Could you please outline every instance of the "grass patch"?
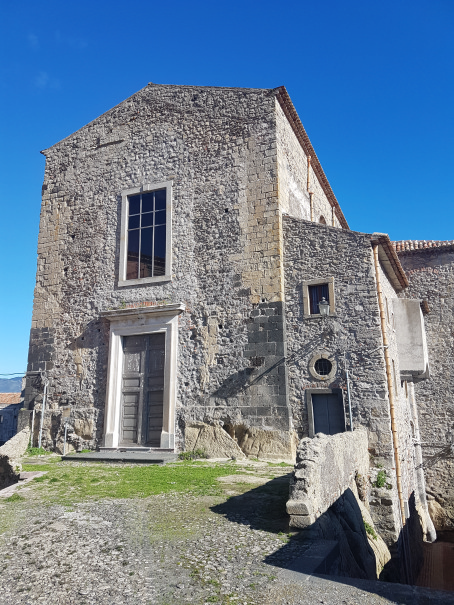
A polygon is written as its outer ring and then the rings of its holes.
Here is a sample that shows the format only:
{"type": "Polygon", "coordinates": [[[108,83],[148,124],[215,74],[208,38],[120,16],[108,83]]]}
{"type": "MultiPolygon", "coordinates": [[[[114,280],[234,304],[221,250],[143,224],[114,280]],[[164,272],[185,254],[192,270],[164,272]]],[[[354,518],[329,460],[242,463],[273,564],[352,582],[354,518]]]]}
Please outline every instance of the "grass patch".
{"type": "Polygon", "coordinates": [[[11,495],[11,496],[4,499],[5,502],[16,502],[25,501],[26,499],[22,496],[19,494],[15,493],[11,495]]]}
{"type": "Polygon", "coordinates": [[[52,455],[52,452],[48,451],[41,447],[42,448],[36,447],[31,447],[29,446],[25,452],[24,456],[31,456],[48,455],[52,455]]]}
{"type": "Polygon", "coordinates": [[[207,459],[208,457],[207,453],[202,449],[197,449],[190,451],[182,452],[178,454],[178,458],[181,460],[185,460],[187,461],[199,459],[207,459]]]}
{"type": "Polygon", "coordinates": [[[387,482],[387,477],[386,470],[380,470],[377,474],[376,481],[373,483],[374,487],[379,488],[385,487],[388,489],[392,489],[392,488],[391,484],[387,482]]]}
{"type": "Polygon", "coordinates": [[[190,492],[195,495],[222,495],[222,487],[217,480],[218,477],[232,474],[232,464],[215,464],[182,462],[164,466],[122,466],[91,463],[75,467],[71,463],[61,462],[59,464],[23,465],[24,470],[47,471],[46,480],[36,488],[44,499],[65,504],[81,501],[87,498],[99,499],[106,498],[142,498],[163,493],[178,492],[190,492]]]}

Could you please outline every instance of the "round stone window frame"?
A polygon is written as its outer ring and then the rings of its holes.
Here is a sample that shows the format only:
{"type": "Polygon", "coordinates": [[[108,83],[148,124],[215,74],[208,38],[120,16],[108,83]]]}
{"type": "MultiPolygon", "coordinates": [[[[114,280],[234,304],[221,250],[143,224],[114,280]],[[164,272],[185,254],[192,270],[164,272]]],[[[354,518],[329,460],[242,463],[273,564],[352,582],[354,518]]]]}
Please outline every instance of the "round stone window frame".
{"type": "Polygon", "coordinates": [[[337,363],[333,357],[327,353],[321,352],[316,352],[312,357],[309,362],[309,371],[312,376],[316,379],[325,382],[332,380],[335,376],[337,372],[337,363]],[[326,375],[322,375],[318,374],[315,368],[315,363],[320,359],[326,359],[331,363],[332,367],[330,372],[326,375]]]}

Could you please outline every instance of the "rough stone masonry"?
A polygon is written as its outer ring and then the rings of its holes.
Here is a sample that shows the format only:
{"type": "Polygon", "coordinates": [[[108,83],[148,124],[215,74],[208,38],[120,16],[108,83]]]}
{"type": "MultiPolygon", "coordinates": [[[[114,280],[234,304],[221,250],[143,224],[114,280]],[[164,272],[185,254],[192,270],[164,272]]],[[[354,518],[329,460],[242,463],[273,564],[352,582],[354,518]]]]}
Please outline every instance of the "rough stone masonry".
{"type": "MultiPolygon", "coordinates": [[[[366,427],[371,479],[380,471],[388,488],[386,496],[370,497],[372,519],[389,547],[398,544],[404,526],[417,509],[426,510],[426,491],[415,436],[420,429],[413,382],[429,378],[423,315],[413,314],[422,367],[407,373],[403,355],[404,331],[395,327],[405,297],[411,306],[421,294],[407,289],[409,281],[388,236],[351,231],[285,88],[251,89],[150,85],[44,152],[46,160],[38,246],[38,261],[25,398],[26,408],[35,410],[34,441],[42,408],[45,403],[43,445],[61,452],[65,427],[63,409],[70,407],[67,448],[122,448],[205,449],[208,455],[294,460],[298,440],[319,433],[335,434],[359,426],[366,427]],[[321,312],[323,298],[330,309],[327,318],[321,312]]],[[[443,355],[434,341],[430,355],[443,355]]]]}

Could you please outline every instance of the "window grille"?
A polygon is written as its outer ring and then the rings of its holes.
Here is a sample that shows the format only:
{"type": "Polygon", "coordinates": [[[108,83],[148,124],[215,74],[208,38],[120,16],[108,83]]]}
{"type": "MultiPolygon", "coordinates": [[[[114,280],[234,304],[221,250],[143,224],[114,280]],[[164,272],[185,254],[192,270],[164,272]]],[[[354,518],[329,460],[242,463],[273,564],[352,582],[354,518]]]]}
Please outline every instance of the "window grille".
{"type": "Polygon", "coordinates": [[[166,189],[159,190],[128,196],[127,270],[126,268],[126,280],[165,275],[166,234],[166,189]]]}
{"type": "Polygon", "coordinates": [[[331,373],[332,368],[332,364],[329,360],[324,358],[320,358],[315,362],[314,367],[314,368],[318,375],[322,376],[326,376],[331,373]]]}

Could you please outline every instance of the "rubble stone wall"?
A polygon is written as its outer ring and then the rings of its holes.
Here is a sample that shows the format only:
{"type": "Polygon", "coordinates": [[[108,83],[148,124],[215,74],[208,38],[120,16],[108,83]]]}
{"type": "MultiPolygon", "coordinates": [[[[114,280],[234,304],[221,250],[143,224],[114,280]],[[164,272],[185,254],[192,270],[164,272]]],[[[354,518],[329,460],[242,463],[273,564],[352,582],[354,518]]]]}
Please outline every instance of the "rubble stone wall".
{"type": "Polygon", "coordinates": [[[28,447],[30,435],[30,431],[27,427],[8,440],[4,445],[0,447],[0,490],[19,481],[20,471],[21,470],[20,459],[23,455],[28,447]]]}
{"type": "Polygon", "coordinates": [[[285,366],[275,364],[285,356],[285,328],[283,318],[282,226],[278,207],[275,92],[267,90],[244,90],[150,85],[47,151],[38,247],[38,262],[25,405],[41,409],[44,383],[38,372],[46,371],[49,383],[43,442],[46,447],[61,449],[64,428],[59,407],[66,404],[72,407],[68,439],[71,448],[94,447],[102,442],[110,325],[99,314],[105,310],[161,301],[184,303],[187,311],[180,317],[177,388],[178,448],[184,448],[184,429],[194,421],[286,431],[290,443],[290,425],[285,366]],[[121,191],[147,183],[155,183],[173,180],[172,251],[172,281],[162,283],[118,287],[121,191]]]}
{"type": "Polygon", "coordinates": [[[351,432],[341,433],[331,436],[319,434],[314,438],[303,438],[298,445],[295,468],[290,485],[290,497],[287,503],[287,511],[290,516],[290,527],[305,527],[313,523],[348,489],[352,489],[358,476],[366,479],[369,475],[369,458],[367,432],[363,429],[358,429],[351,432]]]}
{"type": "MultiPolygon", "coordinates": [[[[348,420],[348,403],[344,354],[349,368],[353,427],[364,426],[368,433],[368,446],[371,457],[371,475],[376,476],[380,470],[386,473],[386,486],[372,489],[370,502],[372,517],[385,541],[389,544],[397,541],[402,524],[396,479],[387,383],[373,258],[370,235],[316,224],[286,216],[284,220],[286,307],[289,392],[295,429],[300,438],[309,436],[308,392],[320,389],[341,389],[344,401],[345,415],[348,420]],[[304,280],[334,278],[335,309],[333,315],[323,319],[319,316],[307,317],[304,307],[303,286],[304,280]],[[311,359],[318,354],[325,354],[337,369],[328,381],[316,378],[310,373],[311,359]]],[[[387,327],[391,357],[395,360],[395,403],[404,499],[410,500],[413,493],[418,491],[411,426],[411,404],[400,382],[396,340],[391,317],[387,327]]],[[[380,276],[384,293],[390,300],[397,295],[385,272],[380,268],[380,276]]]]}
{"type": "Polygon", "coordinates": [[[427,301],[429,310],[424,316],[429,357],[430,378],[414,385],[416,404],[418,409],[424,467],[429,503],[436,529],[453,529],[454,523],[454,455],[448,444],[449,433],[454,428],[454,378],[453,369],[454,349],[454,249],[432,248],[398,252],[399,259],[408,276],[409,286],[401,295],[408,298],[417,298],[427,301]]]}

